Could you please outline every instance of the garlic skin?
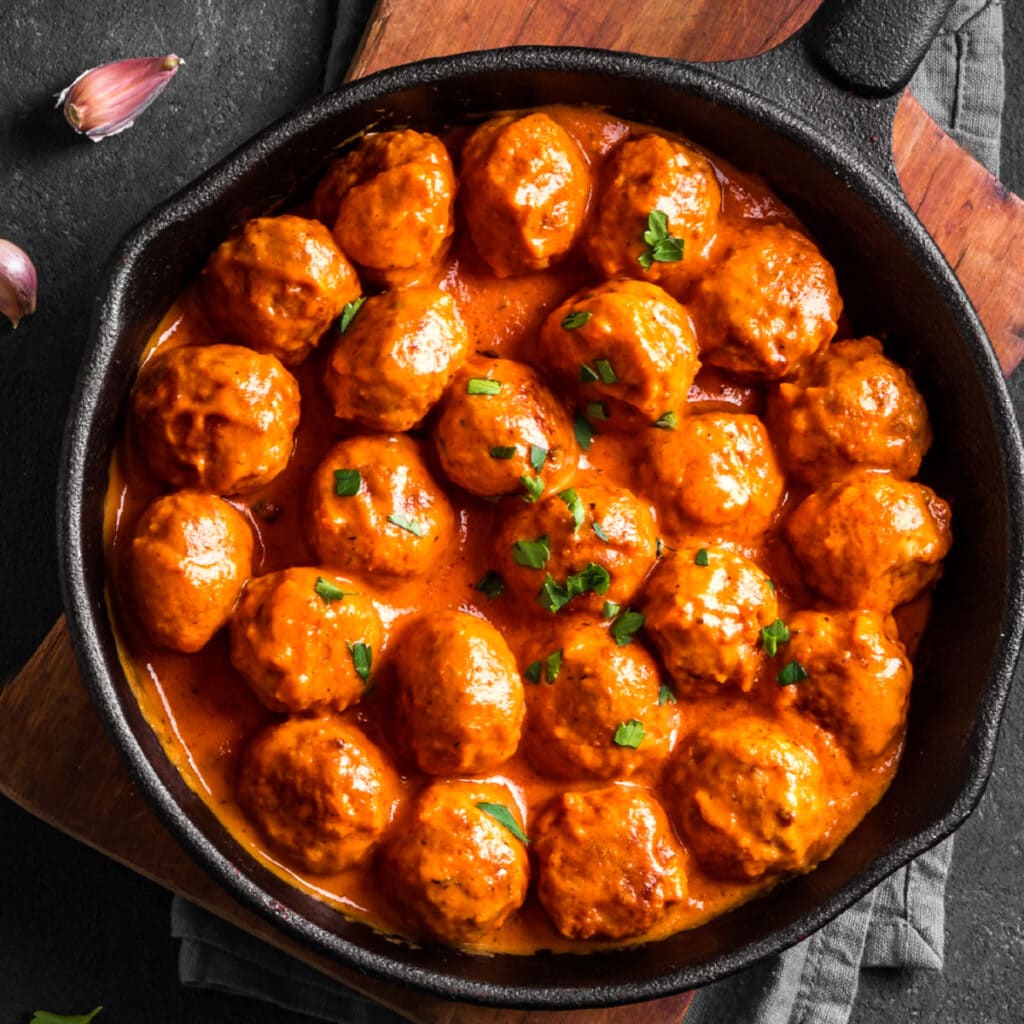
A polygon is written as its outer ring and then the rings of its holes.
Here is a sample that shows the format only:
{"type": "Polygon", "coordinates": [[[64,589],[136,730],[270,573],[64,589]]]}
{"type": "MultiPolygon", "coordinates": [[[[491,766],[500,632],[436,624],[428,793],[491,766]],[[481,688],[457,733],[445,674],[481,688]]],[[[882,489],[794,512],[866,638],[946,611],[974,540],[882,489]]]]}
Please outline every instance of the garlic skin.
{"type": "Polygon", "coordinates": [[[5,239],[0,239],[0,313],[10,320],[13,328],[17,328],[21,318],[33,314],[36,308],[37,274],[34,265],[29,257],[20,247],[5,239]]]}
{"type": "Polygon", "coordinates": [[[158,97],[184,62],[175,53],[162,57],[125,59],[92,68],[83,73],[58,95],[56,106],[63,106],[64,116],[73,129],[96,142],[132,127],[136,117],[158,97]]]}

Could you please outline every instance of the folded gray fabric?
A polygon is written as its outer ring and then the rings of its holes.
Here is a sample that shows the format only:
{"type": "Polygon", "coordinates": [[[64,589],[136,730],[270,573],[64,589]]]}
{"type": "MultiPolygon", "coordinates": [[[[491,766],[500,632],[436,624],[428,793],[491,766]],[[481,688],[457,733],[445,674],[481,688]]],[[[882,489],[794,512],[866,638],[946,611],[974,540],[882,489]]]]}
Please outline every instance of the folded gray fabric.
{"type": "MultiPolygon", "coordinates": [[[[685,1024],[847,1024],[855,1000],[862,968],[943,969],[944,894],[953,848],[952,837],[888,878],[843,915],[794,948],[747,971],[699,991],[687,1015],[685,1024]]],[[[176,896],[172,910],[172,931],[181,940],[179,973],[183,983],[259,998],[314,1018],[346,1024],[392,1024],[404,1020],[176,896]]],[[[912,90],[934,119],[997,175],[1003,95],[1002,6],[999,0],[958,0],[946,25],[912,82],[912,90]]],[[[369,9],[366,0],[341,6],[336,37],[331,53],[328,84],[333,84],[354,43],[353,17],[369,9]]]]}

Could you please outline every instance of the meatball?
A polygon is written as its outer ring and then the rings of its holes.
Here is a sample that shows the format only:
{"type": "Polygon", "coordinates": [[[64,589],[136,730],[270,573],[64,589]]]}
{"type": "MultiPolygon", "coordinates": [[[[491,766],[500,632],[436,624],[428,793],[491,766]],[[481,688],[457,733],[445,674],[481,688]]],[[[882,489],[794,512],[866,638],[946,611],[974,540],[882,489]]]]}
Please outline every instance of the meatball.
{"type": "Polygon", "coordinates": [[[916,475],[933,438],[924,401],[907,372],[886,358],[878,339],[869,337],[835,342],[798,383],[781,383],[776,395],[769,397],[766,418],[789,472],[806,484],[820,483],[826,476],[837,476],[850,469],[867,466],[889,469],[894,475],[908,479],[916,475]]]}
{"type": "Polygon", "coordinates": [[[675,431],[651,431],[651,454],[644,467],[660,513],[684,529],[698,525],[720,527],[745,536],[752,536],[763,531],[770,525],[783,491],[784,484],[767,431],[755,415],[713,412],[682,417],[675,431]]]}
{"type": "Polygon", "coordinates": [[[313,475],[310,505],[310,541],[323,562],[339,569],[361,573],[377,572],[396,578],[424,575],[434,567],[455,538],[455,516],[449,501],[429,472],[417,443],[405,436],[370,436],[345,439],[330,449],[313,475]]]}
{"type": "Polygon", "coordinates": [[[745,692],[751,690],[763,656],[759,648],[760,630],[777,619],[777,604],[772,582],[757,565],[740,555],[719,547],[701,548],[689,545],[661,561],[647,585],[641,607],[646,616],[646,631],[681,692],[690,695],[713,692],[728,684],[745,692]]]}
{"type": "Polygon", "coordinates": [[[524,843],[520,816],[511,794],[503,786],[487,783],[437,782],[425,790],[382,851],[381,868],[384,883],[425,932],[444,941],[466,945],[498,929],[525,901],[529,880],[529,863],[524,843]],[[507,815],[514,822],[518,837],[501,819],[507,815]]]}
{"type": "Polygon", "coordinates": [[[831,815],[823,769],[813,751],[792,739],[770,721],[751,716],[701,730],[680,746],[675,758],[666,807],[687,844],[709,874],[742,881],[770,874],[807,871],[822,857],[831,815]]]}
{"type": "Polygon", "coordinates": [[[661,703],[661,681],[653,657],[636,641],[618,644],[606,624],[570,620],[563,622],[544,639],[528,646],[523,657],[526,679],[527,724],[524,734],[524,750],[532,765],[544,775],[561,779],[601,779],[624,778],[639,772],[656,773],[669,754],[676,738],[677,718],[674,702],[661,703]]]}
{"type": "Polygon", "coordinates": [[[773,381],[794,376],[834,336],[842,306],[833,269],[808,237],[780,223],[752,226],[738,233],[728,257],[697,284],[695,296],[702,360],[746,379],[773,381]]]}
{"type": "Polygon", "coordinates": [[[434,441],[442,469],[451,480],[471,493],[487,497],[524,492],[524,479],[540,478],[549,491],[566,486],[577,467],[577,446],[573,439],[573,424],[566,410],[533,370],[521,364],[506,359],[491,359],[470,364],[457,374],[442,401],[440,414],[434,428],[434,441]],[[500,389],[494,394],[482,392],[477,382],[482,380],[495,381],[500,389]]]}
{"type": "Polygon", "coordinates": [[[848,609],[874,609],[886,611],[915,597],[941,574],[941,563],[952,543],[949,505],[925,485],[901,480],[882,470],[862,469],[851,472],[808,496],[788,518],[784,530],[801,566],[806,582],[828,600],[848,609]]]}
{"type": "Polygon", "coordinates": [[[902,734],[909,701],[912,671],[892,618],[873,611],[803,612],[795,613],[789,620],[790,640],[785,649],[785,658],[796,660],[808,675],[797,684],[779,688],[783,703],[791,704],[834,735],[855,763],[874,762],[891,752],[902,734]]]}
{"type": "Polygon", "coordinates": [[[622,275],[654,282],[678,297],[685,293],[691,282],[706,270],[709,248],[716,234],[722,199],[721,190],[710,163],[692,148],[679,141],[654,133],[625,141],[609,160],[596,209],[585,238],[589,261],[607,278],[622,275]],[[666,235],[679,241],[679,246],[656,246],[652,214],[664,214],[666,235]]]}
{"type": "Polygon", "coordinates": [[[238,783],[238,800],[274,849],[303,868],[317,874],[333,874],[364,861],[391,821],[398,790],[398,779],[382,752],[356,727],[332,716],[313,718],[292,718],[266,727],[252,738],[243,757],[238,783]]]}
{"type": "Polygon", "coordinates": [[[548,496],[535,504],[524,504],[508,516],[498,535],[496,545],[499,570],[509,588],[523,601],[537,600],[548,612],[556,612],[571,601],[571,609],[599,612],[607,601],[625,604],[636,594],[656,559],[657,539],[650,507],[626,489],[587,485],[548,496]]]}
{"type": "Polygon", "coordinates": [[[495,769],[516,752],[525,710],[523,688],[515,658],[500,632],[486,621],[458,610],[421,615],[406,626],[396,652],[395,663],[398,684],[397,711],[403,746],[411,752],[420,770],[433,775],[475,774],[495,769]]]}
{"type": "Polygon", "coordinates": [[[190,654],[201,649],[227,622],[244,583],[251,571],[253,540],[251,529],[242,514],[217,496],[193,491],[182,491],[158,498],[146,508],[135,529],[131,544],[130,575],[134,610],[152,641],[162,646],[190,654]]]}
{"type": "Polygon", "coordinates": [[[538,860],[538,897],[558,931],[569,938],[584,939],[599,937],[620,940],[650,931],[669,907],[686,897],[687,883],[682,854],[661,806],[641,788],[629,785],[613,785],[583,792],[565,792],[541,813],[534,828],[534,847],[538,860]]]}
{"type": "Polygon", "coordinates": [[[590,174],[581,149],[568,132],[544,113],[537,112],[523,116],[513,114],[489,120],[476,129],[464,145],[460,178],[461,194],[467,225],[480,255],[499,278],[545,269],[569,252],[580,234],[589,199],[590,174]]]}
{"type": "Polygon", "coordinates": [[[545,364],[569,387],[577,390],[582,398],[610,398],[630,404],[653,423],[666,413],[683,409],[698,366],[696,341],[688,312],[659,286],[640,281],[617,279],[577,293],[548,315],[540,335],[540,354],[545,364]]]}
{"type": "Polygon", "coordinates": [[[339,246],[372,280],[386,285],[409,284],[435,274],[445,255],[454,227],[455,175],[449,155],[441,140],[433,135],[407,129],[365,135],[356,149],[332,163],[313,195],[313,214],[330,227],[339,246]]]}
{"type": "Polygon", "coordinates": [[[332,708],[340,712],[360,698],[368,683],[373,654],[380,650],[384,627],[372,603],[353,582],[318,568],[293,567],[248,581],[231,622],[231,660],[264,705],[275,711],[302,712],[332,708]]]}
{"type": "Polygon", "coordinates": [[[325,386],[336,416],[353,420],[369,428],[390,431],[405,431],[417,425],[441,396],[453,374],[467,359],[470,349],[469,336],[452,298],[434,287],[416,287],[392,291],[366,300],[344,333],[337,339],[325,375],[325,386]]]}
{"type": "Polygon", "coordinates": [[[135,442],[153,474],[173,486],[197,488],[221,494],[240,494],[258,490],[283,471],[289,460],[300,413],[300,396],[297,382],[275,357],[236,346],[218,344],[174,349],[157,357],[142,370],[132,396],[131,423],[135,442]]]}
{"type": "Polygon", "coordinates": [[[361,294],[360,282],[327,229],[317,221],[290,215],[249,219],[239,235],[221,244],[210,257],[202,273],[201,289],[204,311],[223,337],[277,357],[286,366],[294,365],[304,360],[345,306],[361,294]]]}

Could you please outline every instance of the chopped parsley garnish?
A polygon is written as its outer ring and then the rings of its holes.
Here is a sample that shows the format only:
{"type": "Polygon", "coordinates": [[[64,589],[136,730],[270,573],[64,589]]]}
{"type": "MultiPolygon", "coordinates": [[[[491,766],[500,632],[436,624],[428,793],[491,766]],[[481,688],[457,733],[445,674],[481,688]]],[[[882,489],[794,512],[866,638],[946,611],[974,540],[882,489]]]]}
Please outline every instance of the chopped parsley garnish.
{"type": "Polygon", "coordinates": [[[794,659],[787,663],[777,675],[777,680],[780,685],[792,685],[808,678],[808,673],[798,660],[794,659]]]}
{"type": "Polygon", "coordinates": [[[617,645],[621,647],[630,644],[638,631],[645,624],[645,616],[639,612],[628,609],[619,614],[612,624],[610,632],[617,645]]]}
{"type": "Polygon", "coordinates": [[[480,802],[476,804],[477,808],[491,817],[506,829],[517,839],[527,845],[531,841],[519,825],[511,811],[504,805],[496,803],[480,802]]]}
{"type": "Polygon", "coordinates": [[[90,1024],[104,1007],[98,1006],[89,1013],[77,1015],[64,1015],[42,1010],[35,1010],[29,1024],[90,1024]]]}
{"type": "Polygon", "coordinates": [[[659,690],[659,705],[672,704],[677,703],[677,699],[674,693],[667,683],[662,683],[659,690]]]}
{"type": "Polygon", "coordinates": [[[595,534],[600,540],[606,543],[610,542],[607,534],[600,523],[596,520],[592,523],[592,527],[595,534]]]}
{"type": "Polygon", "coordinates": [[[578,410],[574,417],[574,435],[576,440],[579,445],[585,452],[589,452],[593,437],[598,433],[595,429],[578,410]]]}
{"type": "Polygon", "coordinates": [[[533,569],[542,569],[545,565],[550,556],[549,540],[547,536],[541,536],[535,541],[517,540],[512,546],[513,560],[520,566],[533,569]]]}
{"type": "Polygon", "coordinates": [[[472,395],[486,395],[490,396],[497,395],[501,389],[501,381],[485,378],[471,378],[467,384],[467,394],[472,395]]]}
{"type": "Polygon", "coordinates": [[[774,583],[770,578],[766,581],[770,592],[774,595],[776,592],[776,587],[774,583]]]}
{"type": "Polygon", "coordinates": [[[696,553],[694,560],[694,564],[700,567],[707,567],[709,564],[709,554],[707,548],[700,548],[696,553]]]}
{"type": "Polygon", "coordinates": [[[334,469],[334,490],[336,496],[354,496],[359,492],[361,485],[361,472],[357,469],[334,469]]]}
{"type": "Polygon", "coordinates": [[[521,496],[523,500],[532,503],[537,501],[540,497],[544,490],[544,482],[538,477],[530,477],[523,475],[519,479],[526,493],[521,496]]]}
{"type": "Polygon", "coordinates": [[[667,411],[652,424],[655,428],[666,430],[676,430],[678,423],[678,419],[677,414],[673,411],[667,411]]]}
{"type": "Polygon", "coordinates": [[[501,576],[493,570],[488,570],[480,580],[474,585],[474,589],[484,594],[490,601],[499,596],[504,590],[504,582],[501,576]]]}
{"type": "Polygon", "coordinates": [[[602,617],[606,619],[614,618],[620,612],[620,606],[618,603],[610,601],[606,601],[602,610],[602,617]]]}
{"type": "Polygon", "coordinates": [[[618,383],[618,378],[609,360],[605,359],[595,360],[594,366],[600,379],[601,383],[608,385],[618,383]]]}
{"type": "Polygon", "coordinates": [[[529,451],[529,460],[531,467],[537,472],[541,471],[550,452],[542,447],[531,443],[529,451]]]}
{"type": "Polygon", "coordinates": [[[643,233],[643,239],[648,247],[638,257],[638,261],[646,272],[654,262],[677,262],[683,259],[684,242],[668,233],[668,215],[658,210],[649,212],[647,223],[649,228],[643,233]]]}
{"type": "Polygon", "coordinates": [[[334,601],[339,601],[349,594],[355,592],[346,592],[322,576],[318,576],[314,586],[314,591],[323,601],[325,605],[329,605],[334,601]]]}
{"type": "Polygon", "coordinates": [[[523,674],[527,680],[533,684],[539,684],[542,672],[542,664],[540,660],[535,660],[528,665],[523,674]]]}
{"type": "Polygon", "coordinates": [[[425,536],[425,530],[419,523],[397,514],[392,514],[387,517],[388,522],[412,534],[417,537],[421,537],[425,536]]]}
{"type": "Polygon", "coordinates": [[[614,743],[619,746],[634,749],[638,748],[645,736],[645,732],[642,722],[636,719],[631,719],[622,723],[616,728],[613,738],[614,743]]]}
{"type": "Polygon", "coordinates": [[[760,642],[767,655],[773,658],[776,654],[779,644],[787,643],[790,639],[790,631],[781,619],[777,618],[774,622],[760,630],[760,642]]]}
{"type": "Polygon", "coordinates": [[[512,459],[515,455],[517,449],[513,446],[497,446],[491,448],[489,453],[491,458],[502,460],[512,459]]]}
{"type": "Polygon", "coordinates": [[[584,326],[592,318],[592,312],[582,310],[570,312],[561,322],[561,326],[565,329],[570,330],[574,330],[584,326]]]}
{"type": "Polygon", "coordinates": [[[586,417],[591,420],[604,421],[608,419],[608,413],[607,408],[603,402],[590,402],[586,404],[586,417]]]}
{"type": "Polygon", "coordinates": [[[340,318],[339,329],[339,333],[345,333],[351,324],[356,315],[365,301],[365,297],[360,297],[344,305],[340,318]]]}
{"type": "Polygon", "coordinates": [[[604,567],[592,562],[582,571],[568,576],[564,585],[555,580],[550,573],[546,575],[537,599],[543,608],[553,614],[558,613],[571,599],[586,593],[605,594],[610,584],[610,575],[604,567]]]}
{"type": "Polygon", "coordinates": [[[600,377],[597,371],[587,363],[582,363],[580,369],[579,379],[581,383],[594,383],[600,381],[600,377]]]}
{"type": "Polygon", "coordinates": [[[585,513],[583,503],[573,488],[559,492],[558,496],[566,505],[572,517],[574,525],[573,532],[575,533],[583,521],[585,513]]]}
{"type": "Polygon", "coordinates": [[[369,677],[372,665],[372,650],[370,646],[361,640],[354,642],[346,642],[356,674],[365,682],[369,677]]]}
{"type": "Polygon", "coordinates": [[[545,659],[545,670],[547,683],[551,684],[555,682],[560,672],[563,659],[563,650],[559,649],[550,653],[545,659]]]}

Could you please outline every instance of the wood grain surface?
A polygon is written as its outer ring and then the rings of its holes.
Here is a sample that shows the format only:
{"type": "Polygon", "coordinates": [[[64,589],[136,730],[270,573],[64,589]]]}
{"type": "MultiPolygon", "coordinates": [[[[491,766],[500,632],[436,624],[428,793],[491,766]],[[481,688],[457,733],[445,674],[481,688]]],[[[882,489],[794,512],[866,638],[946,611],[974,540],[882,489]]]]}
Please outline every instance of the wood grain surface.
{"type": "MultiPolygon", "coordinates": [[[[357,974],[300,946],[235,901],[183,852],[137,793],[86,697],[62,618],[18,677],[0,693],[0,792],[49,823],[421,1024],[638,1024],[676,1024],[685,1013],[690,994],[631,1007],[561,1013],[490,1010],[451,1003],[403,990],[357,974]]],[[[816,6],[815,0],[723,2],[719,0],[634,0],[630,4],[600,5],[582,0],[464,0],[439,0],[429,5],[380,0],[354,64],[351,77],[423,57],[516,43],[585,45],[701,60],[754,55],[783,40],[806,21],[816,6]]],[[[1006,374],[1024,357],[1024,205],[951,141],[908,95],[901,101],[894,140],[897,168],[909,201],[955,269],[983,319],[1006,374]]]]}

